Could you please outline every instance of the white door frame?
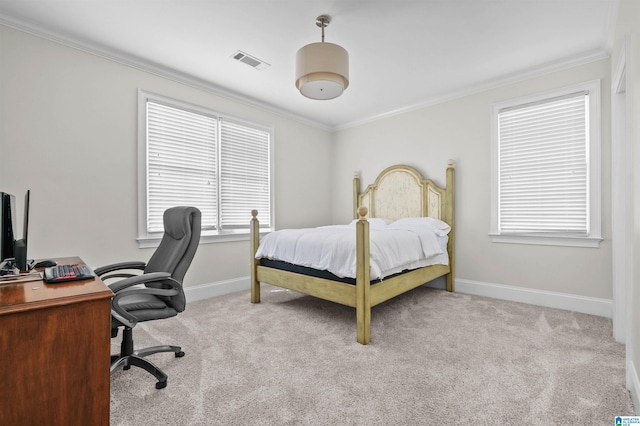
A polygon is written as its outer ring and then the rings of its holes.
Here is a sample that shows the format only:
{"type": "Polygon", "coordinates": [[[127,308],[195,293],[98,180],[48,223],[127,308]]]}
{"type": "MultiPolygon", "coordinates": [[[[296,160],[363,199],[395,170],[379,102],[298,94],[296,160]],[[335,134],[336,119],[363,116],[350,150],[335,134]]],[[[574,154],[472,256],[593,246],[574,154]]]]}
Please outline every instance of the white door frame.
{"type": "MultiPolygon", "coordinates": [[[[630,334],[631,330],[631,310],[632,250],[633,225],[632,206],[632,140],[630,119],[632,98],[629,77],[627,71],[627,55],[629,51],[629,38],[625,36],[612,80],[611,93],[612,155],[612,262],[613,302],[613,335],[617,341],[626,344],[627,365],[631,358],[630,334]]],[[[627,374],[627,385],[629,385],[629,374],[627,374]]]]}

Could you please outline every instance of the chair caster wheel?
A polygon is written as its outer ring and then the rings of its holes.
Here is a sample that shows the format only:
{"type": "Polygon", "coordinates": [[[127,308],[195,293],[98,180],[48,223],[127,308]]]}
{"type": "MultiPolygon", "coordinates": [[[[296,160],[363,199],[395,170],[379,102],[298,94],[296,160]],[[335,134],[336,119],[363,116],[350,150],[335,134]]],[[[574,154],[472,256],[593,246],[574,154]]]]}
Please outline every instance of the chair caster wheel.
{"type": "Polygon", "coordinates": [[[166,387],[167,385],[167,380],[161,382],[157,382],[155,386],[157,390],[158,389],[162,389],[166,387]]]}
{"type": "Polygon", "coordinates": [[[176,353],[175,352],[175,357],[183,357],[185,354],[185,352],[181,351],[176,353]]]}

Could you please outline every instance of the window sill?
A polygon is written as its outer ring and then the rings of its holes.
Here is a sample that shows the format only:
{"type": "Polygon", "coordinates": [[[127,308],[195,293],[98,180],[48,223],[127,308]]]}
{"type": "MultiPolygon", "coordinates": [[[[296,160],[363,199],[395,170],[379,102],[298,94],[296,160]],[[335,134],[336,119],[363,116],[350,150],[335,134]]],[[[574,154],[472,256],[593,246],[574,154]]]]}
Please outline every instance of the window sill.
{"type": "Polygon", "coordinates": [[[599,248],[602,238],[598,237],[583,237],[561,236],[522,235],[511,235],[489,234],[492,242],[497,243],[522,244],[535,245],[565,246],[572,247],[599,248]]]}
{"type": "MultiPolygon", "coordinates": [[[[250,233],[248,232],[231,232],[222,234],[214,233],[207,233],[203,232],[200,238],[200,244],[208,244],[243,241],[249,241],[250,237],[250,233]]],[[[154,248],[158,247],[162,239],[162,235],[155,236],[150,236],[137,238],[139,248],[154,248]]],[[[259,232],[261,237],[270,232],[270,229],[263,229],[259,232]]]]}

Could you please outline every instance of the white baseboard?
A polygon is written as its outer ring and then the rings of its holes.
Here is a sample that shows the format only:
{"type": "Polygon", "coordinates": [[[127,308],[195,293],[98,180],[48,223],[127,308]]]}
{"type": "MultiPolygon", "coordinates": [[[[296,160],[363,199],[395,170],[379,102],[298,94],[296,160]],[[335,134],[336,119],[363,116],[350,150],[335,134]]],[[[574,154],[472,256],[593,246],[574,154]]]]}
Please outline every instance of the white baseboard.
{"type": "Polygon", "coordinates": [[[455,279],[455,288],[457,292],[482,296],[530,304],[547,307],[567,310],[610,318],[612,318],[613,306],[612,300],[589,297],[569,294],[517,287],[502,285],[462,279],[455,279]]]}
{"type": "Polygon", "coordinates": [[[630,392],[631,397],[634,408],[636,415],[640,415],[640,380],[639,378],[633,362],[629,360],[627,362],[627,387],[630,392]]]}
{"type": "Polygon", "coordinates": [[[250,276],[217,282],[185,287],[184,289],[187,302],[191,302],[217,296],[219,296],[231,293],[250,289],[250,276]]]}
{"type": "MultiPolygon", "coordinates": [[[[583,296],[517,287],[489,283],[456,278],[455,286],[457,292],[494,298],[578,312],[612,318],[612,300],[595,298],[583,296]]],[[[185,294],[188,302],[250,289],[250,277],[246,276],[230,280],[198,285],[184,288],[185,294]]],[[[435,280],[427,285],[437,288],[445,288],[444,280],[435,280]]]]}

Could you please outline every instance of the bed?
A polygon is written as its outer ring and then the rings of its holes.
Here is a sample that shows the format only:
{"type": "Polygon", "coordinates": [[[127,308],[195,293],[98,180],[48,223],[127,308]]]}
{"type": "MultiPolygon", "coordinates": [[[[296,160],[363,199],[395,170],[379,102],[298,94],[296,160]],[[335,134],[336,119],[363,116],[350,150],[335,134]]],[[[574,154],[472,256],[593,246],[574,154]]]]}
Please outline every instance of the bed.
{"type": "Polygon", "coordinates": [[[263,282],[355,308],[357,342],[366,346],[370,341],[371,308],[381,303],[441,276],[446,276],[446,290],[454,291],[455,252],[454,203],[454,163],[450,159],[446,171],[446,187],[439,187],[432,180],[424,178],[415,168],[405,165],[391,166],[382,171],[375,180],[362,191],[359,175],[355,175],[353,180],[354,220],[351,225],[355,251],[354,277],[345,277],[301,265],[295,265],[266,258],[255,258],[260,248],[258,211],[252,210],[251,229],[251,303],[260,303],[260,283],[263,282]],[[445,243],[446,253],[442,262],[407,270],[377,279],[371,276],[371,253],[370,228],[377,220],[384,219],[386,223],[395,223],[403,218],[432,218],[450,226],[445,243]]]}

